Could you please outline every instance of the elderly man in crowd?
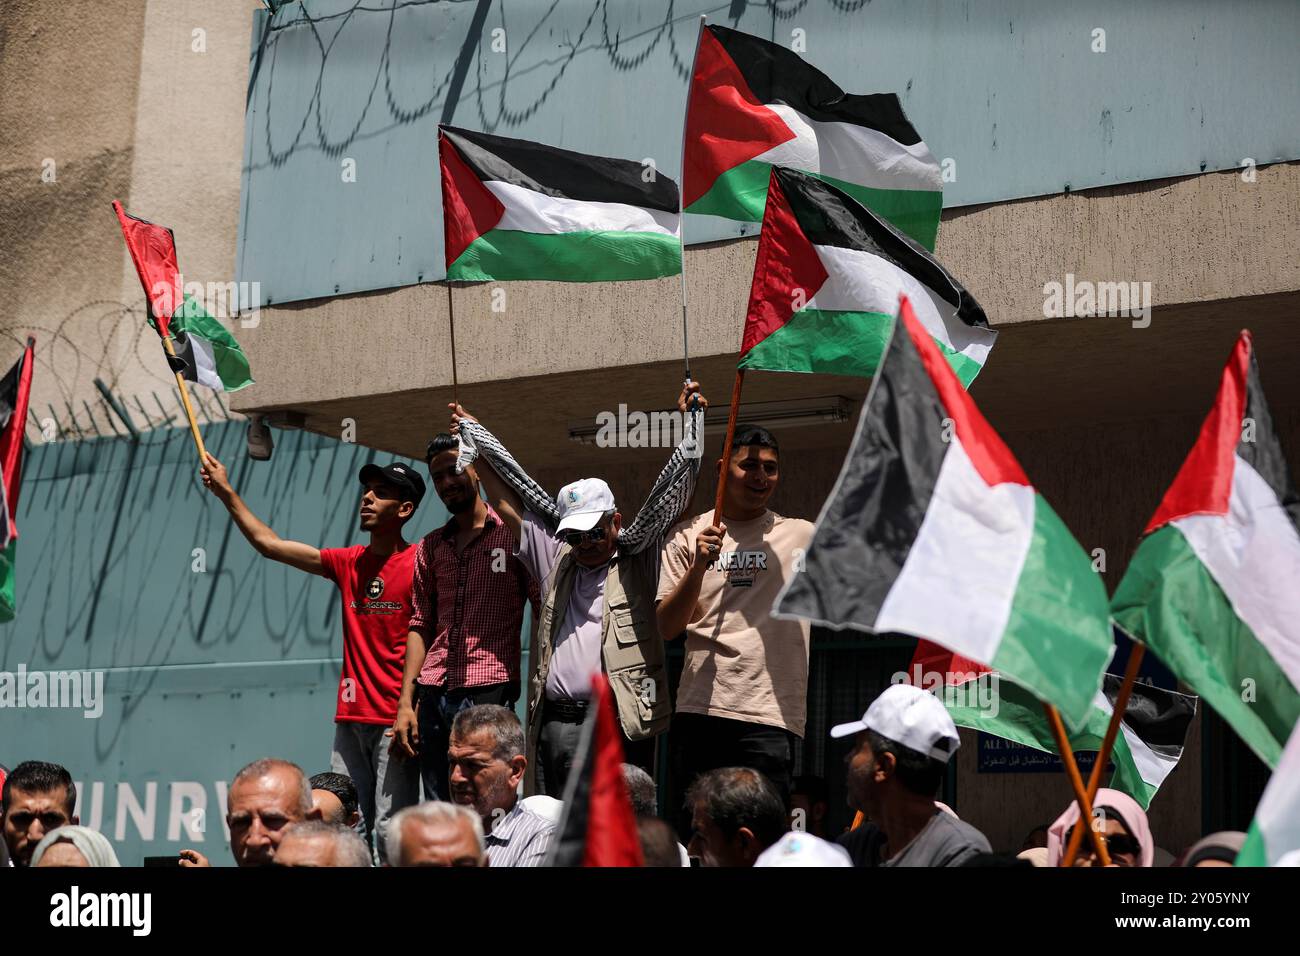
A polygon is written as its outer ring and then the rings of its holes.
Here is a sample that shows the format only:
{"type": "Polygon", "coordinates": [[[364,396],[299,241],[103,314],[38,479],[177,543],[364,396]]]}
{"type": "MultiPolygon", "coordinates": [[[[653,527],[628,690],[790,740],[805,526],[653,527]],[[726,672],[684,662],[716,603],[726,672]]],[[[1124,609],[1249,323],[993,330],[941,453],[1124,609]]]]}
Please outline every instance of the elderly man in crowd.
{"type": "Polygon", "coordinates": [[[691,814],[692,834],[688,846],[691,856],[698,856],[705,867],[752,867],[761,853],[775,843],[786,833],[788,820],[784,801],[774,785],[753,768],[727,767],[709,771],[698,776],[687,791],[686,804],[691,814]]]}
{"type": "MultiPolygon", "coordinates": [[[[227,824],[230,834],[231,851],[237,865],[243,867],[272,865],[287,826],[306,820],[320,820],[321,812],[313,803],[307,777],[297,765],[281,759],[265,758],[249,764],[239,771],[230,785],[227,797],[227,824]]],[[[180,854],[181,867],[210,866],[209,861],[195,849],[183,849],[180,854]]]]}
{"type": "Polygon", "coordinates": [[[482,820],[476,812],[467,806],[436,801],[429,801],[403,810],[394,817],[388,848],[388,861],[392,867],[488,867],[482,820]]]}
{"type": "Polygon", "coordinates": [[[492,867],[539,866],[544,860],[555,827],[553,823],[523,806],[518,798],[518,789],[527,769],[526,744],[522,726],[513,712],[502,706],[486,704],[473,706],[458,713],[453,722],[448,754],[450,790],[453,802],[473,809],[479,816],[486,834],[486,851],[492,867]]]}
{"type": "Polygon", "coordinates": [[[321,820],[311,820],[288,825],[284,830],[272,864],[278,867],[370,867],[372,863],[369,849],[363,839],[354,831],[346,826],[321,820]]]}
{"type": "Polygon", "coordinates": [[[39,761],[25,761],[17,766],[5,778],[0,804],[0,813],[3,817],[4,840],[12,866],[25,868],[30,865],[34,850],[50,831],[78,822],[75,812],[76,790],[69,772],[60,765],[39,761]]]}
{"type": "Polygon", "coordinates": [[[867,821],[837,840],[848,852],[855,866],[953,867],[963,865],[972,858],[991,851],[983,834],[934,802],[949,760],[961,743],[951,716],[937,697],[911,684],[895,684],[886,689],[871,705],[860,720],[833,727],[831,737],[857,735],[848,758],[847,787],[850,806],[863,812],[867,821]]]}

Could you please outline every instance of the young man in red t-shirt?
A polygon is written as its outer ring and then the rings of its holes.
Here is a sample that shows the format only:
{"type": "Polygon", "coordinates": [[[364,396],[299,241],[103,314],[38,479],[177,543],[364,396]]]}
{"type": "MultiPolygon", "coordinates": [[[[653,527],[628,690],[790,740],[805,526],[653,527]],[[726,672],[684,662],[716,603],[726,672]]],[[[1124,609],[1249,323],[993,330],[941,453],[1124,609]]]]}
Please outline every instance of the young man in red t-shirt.
{"type": "Polygon", "coordinates": [[[202,474],[205,486],[226,506],[238,528],[261,555],[334,581],[342,599],[343,659],[330,769],[348,775],[356,786],[367,837],[372,836],[380,858],[385,858],[388,822],[399,810],[418,801],[419,774],[414,762],[390,759],[385,732],[394,722],[400,693],[409,620],[412,612],[411,593],[416,548],[403,538],[403,527],[418,507],[426,488],[416,470],[399,461],[382,467],[370,463],[361,469],[360,530],[370,534],[370,544],[323,550],[304,543],[284,540],[252,513],[232,487],[223,465],[209,453],[202,474]]]}

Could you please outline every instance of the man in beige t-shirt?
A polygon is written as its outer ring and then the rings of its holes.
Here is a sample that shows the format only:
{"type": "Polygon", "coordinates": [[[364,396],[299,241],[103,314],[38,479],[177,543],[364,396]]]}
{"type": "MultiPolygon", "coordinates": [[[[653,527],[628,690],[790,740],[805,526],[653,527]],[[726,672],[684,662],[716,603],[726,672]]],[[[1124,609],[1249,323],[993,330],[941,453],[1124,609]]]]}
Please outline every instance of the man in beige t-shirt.
{"type": "Polygon", "coordinates": [[[779,448],[771,433],[754,425],[738,428],[725,466],[729,469],[721,527],[713,527],[711,511],[679,523],[670,533],[663,551],[658,592],[657,618],[661,635],[668,641],[686,635],[685,659],[671,734],[675,782],[683,792],[697,775],[718,767],[747,766],[767,776],[787,803],[793,765],[793,739],[804,735],[810,635],[808,622],[777,620],[769,616],[775,598],[802,558],[814,530],[811,522],[779,515],[766,507],[779,482],[779,448]]]}

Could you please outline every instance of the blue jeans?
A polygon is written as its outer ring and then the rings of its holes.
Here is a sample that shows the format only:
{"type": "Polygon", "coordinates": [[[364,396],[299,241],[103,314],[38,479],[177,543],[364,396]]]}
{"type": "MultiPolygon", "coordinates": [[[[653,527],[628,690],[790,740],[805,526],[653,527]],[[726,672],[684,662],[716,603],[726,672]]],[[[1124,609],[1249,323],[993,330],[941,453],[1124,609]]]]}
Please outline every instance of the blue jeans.
{"type": "Polygon", "coordinates": [[[337,722],[330,764],[331,771],[348,775],[357,789],[364,836],[372,844],[380,862],[386,862],[386,840],[389,822],[398,811],[419,801],[419,777],[412,762],[389,757],[389,739],[384,733],[390,726],[352,722],[337,722]]]}
{"type": "Polygon", "coordinates": [[[518,684],[504,683],[470,688],[460,688],[447,693],[442,687],[418,684],[418,698],[419,768],[426,800],[449,800],[449,771],[447,755],[452,724],[458,713],[478,704],[494,704],[513,709],[520,693],[518,684]]]}

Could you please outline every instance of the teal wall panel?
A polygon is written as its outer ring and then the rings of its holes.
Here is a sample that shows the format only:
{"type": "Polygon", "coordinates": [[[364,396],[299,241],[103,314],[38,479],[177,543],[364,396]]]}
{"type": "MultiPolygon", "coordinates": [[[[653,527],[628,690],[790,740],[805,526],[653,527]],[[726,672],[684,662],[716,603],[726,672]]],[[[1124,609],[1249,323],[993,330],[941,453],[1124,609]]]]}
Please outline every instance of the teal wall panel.
{"type": "MultiPolygon", "coordinates": [[[[896,91],[936,157],[953,159],[956,178],[946,186],[945,204],[959,206],[1237,167],[1247,156],[1260,164],[1300,158],[1300,5],[1290,0],[1171,0],[1137,4],[1123,0],[874,0],[658,0],[307,0],[254,15],[238,258],[239,279],[260,282],[262,304],[413,284],[443,278],[441,211],[435,138],[439,121],[606,155],[653,160],[669,176],[679,175],[682,116],[698,15],[790,46],[799,36],[807,58],[851,92],[896,91]],[[1095,30],[1105,30],[1105,53],[1093,52],[1095,30]]],[[[687,239],[697,243],[754,231],[693,215],[687,223],[687,239]]]]}
{"type": "MultiPolygon", "coordinates": [[[[224,788],[237,768],[269,754],[295,760],[311,774],[328,768],[341,652],[338,593],[329,581],[263,559],[241,538],[222,506],[201,487],[188,430],[145,432],[141,442],[107,439],[37,445],[27,454],[18,516],[17,619],[0,627],[0,672],[103,671],[103,713],[88,719],[80,709],[0,707],[0,762],[11,768],[24,759],[47,759],[66,765],[80,786],[81,815],[112,838],[124,864],[194,845],[222,866],[230,862],[223,825],[224,788]],[[206,829],[201,842],[178,830],[202,799],[206,829]],[[206,570],[197,570],[195,549],[202,549],[206,570]]],[[[277,446],[269,463],[246,460],[242,422],[205,426],[205,443],[226,465],[245,500],[282,535],[325,547],[365,541],[356,528],[359,467],[378,456],[370,449],[303,432],[276,432],[277,446]]],[[[430,493],[410,524],[412,540],[448,519],[440,501],[430,493]]]]}

